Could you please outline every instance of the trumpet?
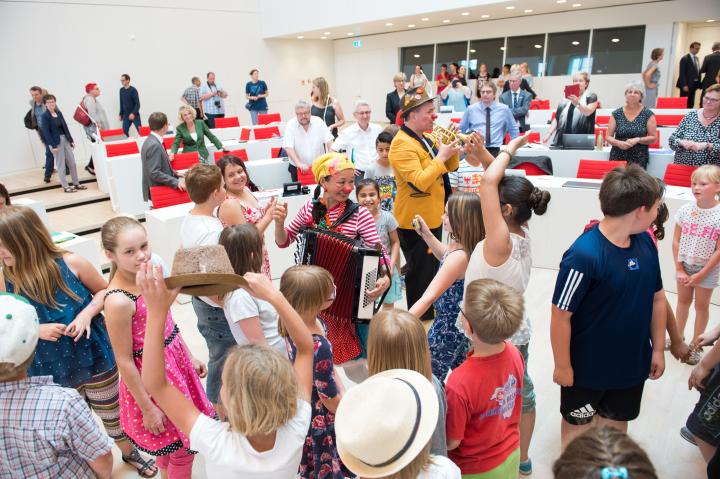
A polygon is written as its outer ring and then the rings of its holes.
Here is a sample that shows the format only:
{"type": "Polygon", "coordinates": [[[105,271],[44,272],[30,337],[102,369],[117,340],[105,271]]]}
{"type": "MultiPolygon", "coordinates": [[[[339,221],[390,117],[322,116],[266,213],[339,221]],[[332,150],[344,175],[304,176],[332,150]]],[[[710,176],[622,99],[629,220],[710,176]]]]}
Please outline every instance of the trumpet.
{"type": "Polygon", "coordinates": [[[450,129],[442,126],[434,122],[433,126],[432,133],[431,133],[439,144],[448,144],[456,140],[459,140],[461,144],[465,144],[469,140],[469,135],[461,133],[460,131],[450,129]]]}

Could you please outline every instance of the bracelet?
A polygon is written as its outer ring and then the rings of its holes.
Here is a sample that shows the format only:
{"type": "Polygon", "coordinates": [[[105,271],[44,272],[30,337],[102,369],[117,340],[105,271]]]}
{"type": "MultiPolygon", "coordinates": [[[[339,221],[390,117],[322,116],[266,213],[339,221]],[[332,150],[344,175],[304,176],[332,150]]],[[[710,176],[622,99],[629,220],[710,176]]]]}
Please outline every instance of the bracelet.
{"type": "Polygon", "coordinates": [[[507,154],[509,157],[510,162],[513,158],[513,154],[508,151],[509,150],[503,149],[501,148],[499,153],[497,154],[503,153],[507,154]]]}

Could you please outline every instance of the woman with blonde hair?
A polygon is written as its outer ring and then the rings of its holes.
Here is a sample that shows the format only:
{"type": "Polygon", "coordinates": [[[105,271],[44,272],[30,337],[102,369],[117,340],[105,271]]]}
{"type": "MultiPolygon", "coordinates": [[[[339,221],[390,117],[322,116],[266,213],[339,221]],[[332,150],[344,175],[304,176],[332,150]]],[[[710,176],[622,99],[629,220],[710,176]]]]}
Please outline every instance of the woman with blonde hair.
{"type": "Polygon", "coordinates": [[[625,105],[613,111],[609,121],[606,140],[612,147],[610,154],[610,160],[625,161],[629,164],[636,163],[646,169],[649,161],[649,145],[655,143],[657,136],[657,126],[654,114],[649,108],[642,103],[645,93],[641,85],[637,83],[629,83],[625,89],[625,105]]]}
{"type": "Polygon", "coordinates": [[[59,248],[54,244],[49,233],[34,210],[26,207],[11,206],[0,209],[0,255],[3,267],[0,277],[0,290],[22,296],[36,309],[40,325],[38,346],[32,364],[28,369],[28,376],[52,376],[54,382],[63,387],[75,388],[102,420],[106,431],[122,452],[122,460],[136,468],[142,477],[153,477],[158,473],[153,461],[144,459],[127,439],[120,426],[119,397],[119,376],[102,313],[107,283],[91,263],[78,255],[59,248]]]}
{"type": "Polygon", "coordinates": [[[180,121],[176,128],[176,136],[171,147],[170,160],[172,161],[181,144],[183,145],[182,153],[194,152],[198,152],[201,162],[207,164],[214,164],[205,145],[206,136],[215,146],[219,150],[225,152],[229,151],[222,143],[212,132],[205,122],[196,118],[196,109],[188,105],[184,105],[179,108],[178,117],[180,121]]]}
{"type": "Polygon", "coordinates": [[[579,85],[579,96],[571,95],[561,102],[556,110],[556,114],[546,135],[542,142],[546,142],[552,137],[552,145],[562,145],[562,134],[594,134],[596,109],[600,106],[597,95],[588,91],[590,80],[588,72],[578,72],[573,75],[573,84],[579,85]]]}
{"type": "Polygon", "coordinates": [[[338,135],[338,128],[342,127],[345,122],[343,110],[338,100],[330,95],[328,84],[324,77],[318,77],[312,80],[311,97],[312,101],[311,114],[320,118],[324,121],[332,133],[335,139],[338,135]]]}

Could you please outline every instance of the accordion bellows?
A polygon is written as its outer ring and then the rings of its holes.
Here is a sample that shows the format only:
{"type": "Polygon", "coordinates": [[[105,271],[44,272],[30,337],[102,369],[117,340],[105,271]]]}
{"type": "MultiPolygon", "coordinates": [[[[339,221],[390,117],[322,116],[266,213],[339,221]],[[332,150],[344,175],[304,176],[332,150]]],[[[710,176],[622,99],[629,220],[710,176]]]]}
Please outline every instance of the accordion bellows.
{"type": "Polygon", "coordinates": [[[166,279],[166,285],[170,288],[182,287],[180,292],[194,296],[209,296],[220,295],[246,285],[244,278],[234,273],[234,271],[224,247],[219,245],[202,246],[177,250],[174,257],[171,276],[166,279]]]}

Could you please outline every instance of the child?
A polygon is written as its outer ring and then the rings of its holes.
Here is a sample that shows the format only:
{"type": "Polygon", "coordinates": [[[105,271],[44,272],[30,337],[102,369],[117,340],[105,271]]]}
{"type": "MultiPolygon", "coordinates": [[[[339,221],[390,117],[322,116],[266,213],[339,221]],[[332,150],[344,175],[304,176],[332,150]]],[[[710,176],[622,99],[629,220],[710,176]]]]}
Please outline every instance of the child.
{"type": "Polygon", "coordinates": [[[220,422],[203,415],[177,388],[167,381],[163,346],[166,315],[179,290],[168,291],[162,278],[162,270],[142,264],[136,279],[148,310],[142,377],[143,384],[170,421],[184,434],[190,438],[191,447],[204,455],[207,478],[241,477],[259,479],[294,479],[297,473],[303,446],[310,424],[310,404],[313,370],[313,343],[312,336],[300,317],[263,274],[248,273],[244,275],[249,292],[255,297],[269,302],[279,313],[284,325],[297,348],[294,366],[277,351],[264,345],[250,344],[235,348],[227,357],[223,371],[223,380],[220,393],[229,422],[220,422]]]}
{"type": "Polygon", "coordinates": [[[461,479],[460,471],[448,458],[429,454],[430,440],[437,423],[438,403],[433,386],[425,376],[415,371],[403,369],[393,369],[378,373],[350,389],[343,398],[336,415],[337,447],[342,459],[354,473],[363,478],[408,479],[461,479]]]}
{"type": "Polygon", "coordinates": [[[445,426],[447,403],[443,384],[432,373],[430,355],[426,332],[420,320],[408,312],[396,309],[377,313],[371,321],[368,342],[368,364],[370,376],[391,369],[409,369],[420,373],[432,382],[438,397],[439,409],[438,421],[430,443],[430,453],[437,456],[447,456],[447,446],[445,426]]]}
{"type": "MultiPolygon", "coordinates": [[[[235,341],[240,345],[252,343],[268,345],[282,354],[286,354],[284,341],[278,333],[278,317],[277,312],[270,303],[254,297],[244,289],[240,288],[230,293],[223,300],[223,309],[235,341]]],[[[263,242],[257,228],[254,224],[247,223],[241,225],[237,225],[224,229],[220,236],[219,242],[226,250],[231,263],[236,274],[242,275],[248,272],[257,273],[262,272],[263,256],[263,242]]]]}
{"type": "Polygon", "coordinates": [[[481,208],[479,195],[472,193],[459,192],[452,195],[446,204],[443,219],[443,226],[450,236],[450,243],[445,245],[434,236],[421,216],[416,216],[416,230],[440,261],[440,268],[421,298],[409,308],[409,312],[418,318],[433,305],[437,315],[428,333],[431,354],[433,374],[443,382],[450,369],[454,369],[462,363],[467,353],[467,340],[456,324],[459,311],[459,305],[463,296],[464,278],[469,256],[478,242],[484,238],[485,233],[481,219],[481,208]]]}
{"type": "Polygon", "coordinates": [[[450,185],[452,189],[453,193],[458,191],[478,193],[482,178],[485,170],[481,162],[477,156],[467,155],[460,160],[458,169],[449,173],[450,185]]]}
{"type": "Polygon", "coordinates": [[[654,479],[658,478],[654,467],[645,451],[625,433],[609,427],[599,427],[591,429],[573,440],[555,462],[553,466],[554,479],[654,479]]]}
{"type": "Polygon", "coordinates": [[[471,338],[473,350],[464,363],[451,373],[446,386],[448,407],[447,422],[447,435],[449,456],[460,468],[464,476],[476,478],[514,479],[518,476],[520,452],[519,426],[521,411],[521,395],[524,367],[521,353],[508,340],[519,328],[523,319],[524,307],[522,294],[493,279],[478,279],[468,284],[461,311],[462,325],[466,335],[471,338]]]}
{"type": "MultiPolygon", "coordinates": [[[[676,224],[673,242],[673,252],[677,274],[678,300],[676,314],[679,333],[683,335],[693,297],[695,301],[695,323],[691,345],[696,344],[698,338],[705,330],[709,317],[709,305],[713,290],[718,284],[720,256],[720,202],[718,198],[720,191],[720,167],[713,165],[704,165],[693,172],[691,179],[693,196],[697,199],[695,203],[689,203],[680,208],[675,217],[676,224]]],[[[694,349],[687,363],[696,365],[700,357],[700,350],[694,349]]]]}
{"type": "Polygon", "coordinates": [[[380,208],[385,211],[392,212],[394,199],[397,191],[394,172],[390,165],[388,157],[392,141],[395,134],[388,128],[377,136],[376,143],[377,158],[376,163],[365,171],[365,179],[374,179],[378,185],[380,192],[380,208]]]}
{"type": "Polygon", "coordinates": [[[604,220],[579,237],[563,256],[554,291],[550,333],[555,363],[554,381],[561,386],[561,438],[564,446],[573,438],[591,427],[597,414],[603,424],[626,430],[628,421],[635,419],[639,413],[645,380],[659,378],[664,370],[665,297],[662,286],[657,249],[646,232],[656,217],[663,190],[655,179],[636,164],[623,168],[617,168],[604,176],[599,195],[604,220]]]}
{"type": "Polygon", "coordinates": [[[0,323],[0,427],[0,443],[2,447],[2,476],[14,477],[91,478],[110,478],[113,462],[111,449],[113,442],[99,427],[85,402],[76,390],[55,384],[50,376],[28,377],[27,370],[32,365],[39,334],[38,316],[35,309],[22,298],[14,295],[2,294],[0,298],[0,309],[2,316],[0,323]]]}
{"type": "MultiPolygon", "coordinates": [[[[150,263],[152,255],[145,230],[134,218],[121,216],[111,219],[103,225],[101,232],[102,247],[113,264],[104,308],[107,326],[121,378],[120,385],[120,423],[123,430],[133,442],[155,457],[162,475],[174,478],[191,478],[194,455],[189,449],[189,440],[165,416],[155,404],[141,382],[141,373],[143,366],[143,353],[147,314],[144,300],[136,283],[136,274],[141,264],[150,263]]],[[[168,379],[204,414],[213,418],[214,412],[200,381],[207,373],[204,364],[196,360],[188,350],[169,311],[164,328],[165,342],[164,353],[168,379]]]]}
{"type": "Polygon", "coordinates": [[[399,238],[397,233],[398,223],[394,216],[388,211],[378,208],[380,201],[380,189],[378,184],[375,180],[369,179],[364,179],[358,182],[356,189],[356,196],[359,204],[365,206],[374,218],[378,233],[385,251],[390,253],[390,264],[393,270],[391,285],[383,301],[383,309],[393,309],[393,304],[402,299],[402,291],[399,274],[400,246],[399,238]]]}
{"type": "MultiPolygon", "coordinates": [[[[332,346],[326,337],[325,325],[318,318],[319,313],[330,306],[334,300],[335,288],[332,277],[328,271],[316,266],[294,266],[285,271],[281,279],[280,290],[293,308],[297,311],[312,334],[314,343],[314,366],[312,396],[312,423],[305,442],[299,473],[302,478],[332,478],[341,479],[354,476],[345,467],[339,457],[335,444],[335,413],[342,397],[343,387],[334,371],[332,346]]],[[[288,337],[287,348],[290,359],[294,361],[297,353],[295,343],[288,337]]],[[[281,324],[280,333],[287,338],[287,330],[281,324]]]]}
{"type": "MultiPolygon", "coordinates": [[[[222,185],[222,177],[219,167],[212,165],[197,164],[188,171],[185,177],[185,184],[189,195],[195,205],[183,220],[180,237],[182,249],[199,246],[217,245],[220,233],[224,229],[221,222],[214,214],[214,210],[225,200],[225,190],[222,185]]],[[[228,352],[236,343],[217,297],[192,297],[192,307],[198,319],[198,329],[205,340],[209,351],[208,372],[206,383],[207,396],[220,416],[224,416],[219,396],[223,363],[228,352]]]]}

